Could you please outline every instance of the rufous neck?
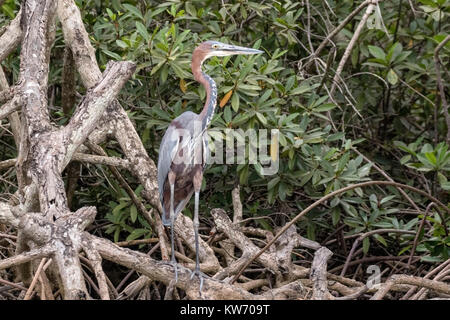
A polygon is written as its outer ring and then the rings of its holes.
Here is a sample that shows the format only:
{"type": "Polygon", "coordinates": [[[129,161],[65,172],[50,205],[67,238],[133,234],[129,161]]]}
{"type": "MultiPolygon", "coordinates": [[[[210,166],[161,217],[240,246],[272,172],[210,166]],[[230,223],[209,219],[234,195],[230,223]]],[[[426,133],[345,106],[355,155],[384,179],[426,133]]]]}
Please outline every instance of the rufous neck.
{"type": "Polygon", "coordinates": [[[205,129],[210,123],[214,114],[215,109],[217,102],[217,87],[215,81],[208,75],[201,70],[203,60],[199,57],[194,57],[192,61],[192,70],[194,77],[194,79],[203,85],[207,94],[205,103],[202,111],[200,114],[202,121],[202,129],[205,129]]]}

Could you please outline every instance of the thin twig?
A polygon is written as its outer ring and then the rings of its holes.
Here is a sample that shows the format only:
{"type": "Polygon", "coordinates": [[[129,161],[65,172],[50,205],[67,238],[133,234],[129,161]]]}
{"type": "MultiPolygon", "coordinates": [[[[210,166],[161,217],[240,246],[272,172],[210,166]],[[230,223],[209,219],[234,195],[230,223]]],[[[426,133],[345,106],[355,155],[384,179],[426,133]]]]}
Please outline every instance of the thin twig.
{"type": "Polygon", "coordinates": [[[340,76],[355,44],[361,33],[368,19],[372,12],[375,7],[375,3],[377,3],[377,1],[370,0],[365,2],[368,2],[368,6],[351,39],[340,61],[335,74],[330,91],[330,96],[333,96],[336,88],[336,85],[340,79],[340,76]]]}
{"type": "Polygon", "coordinates": [[[377,292],[370,300],[381,300],[387,293],[393,285],[398,284],[405,284],[424,287],[425,288],[430,289],[446,294],[450,294],[450,285],[444,282],[426,279],[419,277],[404,275],[393,275],[387,282],[383,284],[377,292]]]}
{"type": "MultiPolygon", "coordinates": [[[[115,166],[108,165],[108,167],[113,174],[130,197],[133,202],[145,219],[149,222],[151,226],[155,226],[154,220],[150,213],[149,213],[140,199],[136,195],[134,191],[120,173],[115,166]]],[[[88,142],[84,143],[94,152],[102,156],[108,157],[107,156],[106,152],[99,146],[92,143],[88,141],[88,142]]]]}
{"type": "Polygon", "coordinates": [[[146,239],[142,239],[126,241],[123,241],[115,243],[115,244],[119,246],[124,247],[142,244],[146,244],[157,243],[159,242],[159,238],[148,238],[146,239]]]}
{"type": "Polygon", "coordinates": [[[450,39],[450,35],[447,35],[445,39],[439,43],[434,52],[434,61],[436,72],[436,79],[439,90],[440,97],[447,127],[447,134],[446,138],[447,144],[450,144],[450,118],[448,110],[448,105],[447,103],[445,91],[440,72],[439,52],[450,39]]]}
{"type": "Polygon", "coordinates": [[[413,231],[404,230],[396,229],[380,229],[378,230],[373,230],[365,233],[359,236],[354,242],[349,254],[348,255],[346,261],[342,270],[340,276],[344,276],[347,270],[347,268],[352,258],[354,253],[360,242],[361,242],[367,237],[371,236],[375,234],[390,233],[398,233],[415,234],[415,232],[413,231]]]}
{"type": "Polygon", "coordinates": [[[26,288],[21,284],[23,283],[16,283],[8,281],[4,279],[0,278],[0,283],[4,284],[5,285],[9,286],[25,291],[28,289],[26,288]]]}
{"type": "Polygon", "coordinates": [[[343,297],[338,297],[334,299],[336,300],[355,300],[368,291],[369,289],[365,284],[363,287],[354,293],[343,297]]]}
{"type": "Polygon", "coordinates": [[[419,237],[422,230],[427,217],[430,211],[431,207],[435,206],[437,205],[433,202],[431,202],[426,208],[423,219],[422,220],[417,231],[415,238],[414,237],[413,248],[412,246],[410,257],[407,264],[407,265],[409,269],[410,263],[411,265],[412,258],[415,252],[415,250],[417,246],[419,237]]]}
{"type": "Polygon", "coordinates": [[[365,7],[371,2],[371,0],[367,0],[362,3],[345,18],[332,32],[328,34],[326,38],[323,40],[314,53],[315,56],[318,56],[322,50],[323,50],[327,43],[337,35],[354,17],[365,7]]]}
{"type": "Polygon", "coordinates": [[[24,300],[29,300],[36,284],[40,274],[45,264],[46,260],[46,258],[43,258],[40,263],[31,283],[25,295],[24,300]]]}

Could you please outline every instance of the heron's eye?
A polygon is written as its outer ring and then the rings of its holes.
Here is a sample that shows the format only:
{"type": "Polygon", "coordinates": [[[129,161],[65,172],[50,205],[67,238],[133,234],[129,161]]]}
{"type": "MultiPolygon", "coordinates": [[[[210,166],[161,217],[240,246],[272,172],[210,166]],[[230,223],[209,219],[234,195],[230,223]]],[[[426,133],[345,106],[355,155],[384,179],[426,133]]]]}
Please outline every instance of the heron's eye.
{"type": "Polygon", "coordinates": [[[212,46],[213,49],[217,49],[220,47],[216,44],[215,44],[213,45],[212,46]]]}

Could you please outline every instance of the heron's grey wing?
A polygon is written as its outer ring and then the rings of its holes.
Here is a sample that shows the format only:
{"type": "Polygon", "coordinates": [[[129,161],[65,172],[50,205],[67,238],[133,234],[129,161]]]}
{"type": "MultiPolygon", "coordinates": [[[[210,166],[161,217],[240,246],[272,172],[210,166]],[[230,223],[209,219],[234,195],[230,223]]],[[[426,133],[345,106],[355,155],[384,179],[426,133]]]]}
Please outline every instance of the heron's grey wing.
{"type": "Polygon", "coordinates": [[[204,171],[206,167],[210,157],[210,151],[208,142],[208,138],[206,134],[205,136],[202,140],[203,144],[203,169],[204,171]]]}
{"type": "Polygon", "coordinates": [[[178,150],[179,138],[177,134],[177,131],[174,125],[170,124],[163,137],[160,146],[158,161],[158,184],[161,204],[163,204],[164,184],[168,174],[170,170],[171,165],[177,150],[178,150]]]}
{"type": "MultiPolygon", "coordinates": [[[[186,129],[189,131],[193,130],[190,128],[197,117],[195,113],[188,111],[182,114],[173,120],[166,131],[161,141],[158,160],[158,184],[161,204],[163,204],[164,184],[175,156],[180,147],[179,143],[180,137],[184,132],[179,129],[186,129]]],[[[163,213],[164,211],[164,205],[163,207],[163,213]]]]}

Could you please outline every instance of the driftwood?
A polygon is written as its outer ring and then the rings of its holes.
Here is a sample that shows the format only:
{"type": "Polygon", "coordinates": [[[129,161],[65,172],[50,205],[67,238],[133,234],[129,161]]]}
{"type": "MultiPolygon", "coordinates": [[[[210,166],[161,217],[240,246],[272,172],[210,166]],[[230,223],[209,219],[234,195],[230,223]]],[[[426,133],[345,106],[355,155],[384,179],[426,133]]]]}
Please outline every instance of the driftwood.
{"type": "MultiPolygon", "coordinates": [[[[203,290],[199,292],[199,280],[190,276],[193,268],[194,239],[193,222],[189,217],[180,214],[174,226],[178,241],[177,257],[179,261],[178,282],[174,282],[174,268],[168,261],[170,253],[166,231],[161,222],[155,163],[148,155],[132,123],[116,97],[135,69],[134,63],[126,61],[109,63],[102,74],[95,58],[95,53],[81,19],[80,12],[73,0],[25,0],[17,17],[0,33],[0,62],[20,46],[20,76],[17,84],[9,85],[0,66],[0,120],[7,119],[11,126],[18,152],[17,158],[0,162],[0,171],[15,167],[19,191],[7,201],[0,200],[0,224],[17,231],[17,236],[9,235],[0,228],[0,240],[15,241],[15,253],[0,261],[0,291],[21,290],[21,298],[30,299],[35,293],[42,299],[91,299],[94,291],[100,299],[150,298],[150,286],[158,298],[177,299],[181,297],[180,291],[190,299],[319,299],[353,299],[367,293],[375,293],[373,299],[381,299],[390,291],[414,293],[416,288],[425,288],[439,294],[450,294],[449,285],[439,279],[393,276],[377,288],[369,288],[363,283],[344,277],[327,272],[327,263],[333,252],[318,243],[301,237],[293,222],[274,232],[248,226],[244,220],[239,186],[232,191],[234,213],[232,220],[223,209],[212,209],[211,214],[215,226],[208,240],[200,239],[200,252],[201,270],[211,276],[204,279],[203,290]],[[86,231],[95,219],[97,211],[95,207],[83,207],[73,212],[69,203],[74,192],[65,190],[62,175],[63,170],[75,162],[107,165],[127,191],[140,212],[148,221],[156,234],[156,238],[117,243],[98,237],[86,231]],[[64,111],[67,115],[75,104],[74,67],[88,91],[76,108],[68,124],[57,128],[50,120],[47,96],[47,84],[51,50],[56,28],[60,24],[63,32],[65,43],[63,85],[64,111]],[[130,269],[129,276],[136,271],[142,275],[135,281],[124,280],[115,288],[101,264],[106,260],[130,269]],[[144,199],[153,208],[149,211],[121,176],[119,170],[128,170],[144,188],[144,199]],[[314,256],[310,269],[294,264],[293,250],[300,247],[307,248],[314,256]],[[108,139],[116,139],[123,153],[123,158],[108,157],[99,144],[108,139]],[[148,254],[122,247],[143,243],[155,245],[148,254]],[[14,270],[18,282],[13,282],[2,278],[6,269],[14,270]],[[257,273],[263,276],[256,279],[250,277],[253,267],[262,269],[257,273]],[[158,288],[161,284],[166,291],[161,295],[158,288]],[[152,257],[156,250],[162,259],[152,257]],[[82,269],[89,268],[91,275],[82,269]],[[93,290],[88,290],[87,282],[93,290]],[[245,268],[251,262],[250,269],[245,268]]],[[[439,277],[446,276],[448,264],[440,269],[439,277]]],[[[416,294],[419,299],[429,292],[422,289],[416,294]]]]}

